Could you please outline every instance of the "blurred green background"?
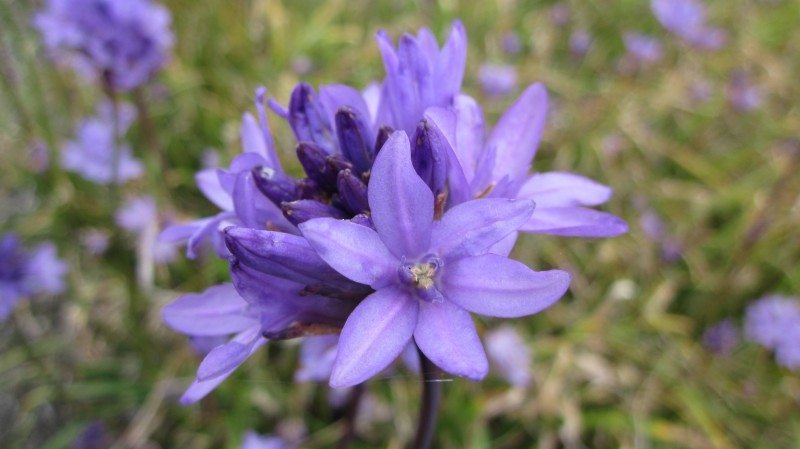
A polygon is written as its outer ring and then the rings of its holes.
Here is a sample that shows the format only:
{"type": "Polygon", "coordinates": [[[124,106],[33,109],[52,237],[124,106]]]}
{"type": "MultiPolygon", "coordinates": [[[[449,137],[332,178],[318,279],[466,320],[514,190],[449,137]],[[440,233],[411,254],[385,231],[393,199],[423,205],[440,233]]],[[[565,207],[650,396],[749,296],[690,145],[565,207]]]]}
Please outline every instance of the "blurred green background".
{"type": "MultiPolygon", "coordinates": [[[[51,64],[29,19],[40,2],[0,0],[0,75],[0,224],[3,232],[16,231],[33,242],[52,238],[71,267],[68,294],[24,302],[0,328],[0,447],[65,449],[89,421],[103,420],[117,448],[237,448],[244,430],[290,433],[305,427],[304,448],[334,447],[342,427],[327,405],[327,386],[291,382],[298,356],[295,342],[273,344],[260,351],[203,402],[184,408],[175,403],[200,361],[183,338],[160,323],[159,308],[180,294],[227,280],[227,265],[220,260],[179,261],[155,269],[155,287],[137,285],[135,242],[114,226],[113,215],[123,196],[153,194],[163,212],[179,219],[209,215],[214,209],[195,188],[193,177],[207,148],[219,151],[223,165],[239,152],[238,129],[241,113],[252,109],[252,91],[261,84],[284,105],[295,82],[350,84],[361,88],[384,75],[373,34],[382,27],[394,36],[427,25],[443,40],[453,19],[463,19],[470,41],[464,91],[480,99],[490,124],[533,81],[546,83],[553,106],[534,168],[578,172],[615,188],[614,198],[605,209],[629,220],[631,233],[614,239],[594,240],[525,236],[514,255],[537,269],[559,267],[574,273],[569,295],[545,313],[513,322],[534,351],[533,384],[527,389],[511,388],[492,373],[482,384],[457,379],[444,385],[444,400],[434,448],[800,448],[800,376],[776,365],[770,352],[742,342],[729,357],[716,357],[701,345],[703,330],[728,316],[739,322],[747,303],[767,293],[800,294],[800,82],[800,3],[792,0],[709,1],[710,21],[729,32],[729,45],[715,53],[687,47],[656,23],[645,0],[587,0],[564,2],[570,14],[566,24],[554,23],[555,1],[350,1],[167,0],[177,41],[170,64],[155,81],[134,95],[149,106],[152,124],[136,123],[126,137],[147,167],[147,175],[118,190],[96,186],[58,168],[57,152],[81,118],[91,114],[102,92],[51,64]],[[666,54],[660,62],[634,71],[620,70],[624,31],[646,32],[662,40],[666,54]],[[515,93],[501,98],[482,96],[476,71],[485,62],[513,63],[520,75],[515,93]],[[747,113],[733,108],[726,95],[730,74],[742,69],[763,92],[763,106],[747,113]],[[102,257],[93,256],[77,243],[77,235],[93,227],[112,231],[111,249],[102,257]],[[31,149],[43,142],[51,151],[52,168],[41,175],[31,169],[31,149]],[[570,37],[580,29],[590,32],[594,41],[585,57],[570,53],[570,37]],[[519,36],[523,48],[516,56],[502,52],[503,37],[512,31],[519,36]],[[691,89],[704,79],[712,89],[707,102],[693,100],[691,89]],[[658,219],[663,220],[663,239],[645,231],[658,219]]],[[[420,386],[414,375],[402,371],[370,382],[370,419],[361,422],[355,448],[407,446],[413,432],[420,386]]],[[[291,131],[272,116],[273,131],[286,162],[294,153],[291,131]]],[[[477,318],[481,331],[497,325],[492,320],[477,318]]]]}

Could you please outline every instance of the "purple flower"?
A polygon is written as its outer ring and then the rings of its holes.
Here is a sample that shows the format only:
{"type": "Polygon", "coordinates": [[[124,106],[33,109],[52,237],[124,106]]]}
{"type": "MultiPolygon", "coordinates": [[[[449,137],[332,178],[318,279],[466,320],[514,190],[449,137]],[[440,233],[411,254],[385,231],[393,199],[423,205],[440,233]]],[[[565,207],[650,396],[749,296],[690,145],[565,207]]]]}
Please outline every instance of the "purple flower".
{"type": "Polygon", "coordinates": [[[405,33],[399,40],[397,48],[393,47],[391,40],[385,32],[379,32],[377,38],[387,75],[381,87],[380,103],[377,114],[377,125],[389,125],[395,128],[405,130],[410,137],[426,108],[433,106],[449,106],[460,90],[466,62],[466,33],[460,21],[456,21],[451,28],[450,34],[444,46],[440,49],[433,34],[427,28],[421,28],[416,37],[405,33]]]}
{"type": "MultiPolygon", "coordinates": [[[[446,145],[453,151],[448,171],[449,206],[480,197],[529,199],[536,202],[536,210],[519,231],[565,236],[588,237],[611,237],[627,232],[627,224],[615,216],[589,208],[606,202],[611,196],[611,189],[585,177],[565,172],[549,172],[528,174],[543,132],[548,104],[547,93],[544,87],[537,83],[527,88],[501,118],[488,137],[484,140],[484,124],[482,111],[474,99],[460,94],[451,110],[431,109],[426,116],[445,137],[446,145]]],[[[498,250],[510,251],[516,236],[512,233],[498,250]]]]}
{"type": "Polygon", "coordinates": [[[241,447],[241,449],[288,449],[292,447],[286,441],[279,437],[268,435],[260,435],[253,431],[247,431],[244,436],[241,447]]]}
{"type": "Polygon", "coordinates": [[[744,327],[746,337],[750,340],[756,342],[769,349],[775,349],[781,345],[784,337],[788,334],[791,329],[800,326],[800,303],[793,298],[776,295],[772,295],[763,297],[747,307],[744,327]]]}
{"type": "Polygon", "coordinates": [[[108,248],[110,239],[110,235],[107,231],[99,229],[89,229],[81,234],[81,243],[89,253],[97,256],[102,255],[108,248]]]}
{"type": "Polygon", "coordinates": [[[668,30],[681,38],[691,45],[701,49],[716,50],[724,46],[727,40],[727,35],[722,29],[710,27],[706,24],[706,6],[696,0],[651,0],[651,9],[657,20],[668,30]]]}
{"type": "Polygon", "coordinates": [[[342,330],[330,384],[336,388],[358,384],[381,371],[400,355],[412,337],[422,352],[434,363],[449,373],[477,380],[483,378],[488,370],[488,362],[468,311],[496,317],[518,317],[536,313],[548,307],[562,296],[568,287],[570,276],[562,271],[534,272],[522,264],[488,252],[490,247],[507,236],[526,220],[533,211],[533,202],[496,199],[470,201],[450,210],[438,221],[434,221],[434,198],[429,188],[413,169],[408,139],[403,132],[395,132],[382,148],[372,169],[369,187],[369,201],[375,230],[355,223],[328,218],[311,220],[299,225],[304,236],[325,262],[353,281],[371,286],[376,291],[364,299],[349,316],[342,330]]]}
{"type": "Polygon", "coordinates": [[[758,343],[768,349],[774,349],[778,363],[792,370],[800,369],[800,302],[795,298],[776,295],[769,295],[758,300],[747,308],[745,320],[745,334],[748,339],[758,343]]]}
{"type": "Polygon", "coordinates": [[[763,103],[763,95],[759,86],[753,83],[745,72],[741,70],[737,70],[731,73],[727,88],[727,95],[730,103],[737,111],[748,112],[760,108],[763,103]]]}
{"type": "Polygon", "coordinates": [[[35,15],[34,24],[42,34],[45,45],[53,54],[56,59],[70,65],[83,76],[92,79],[99,79],[115,90],[124,91],[132,89],[146,82],[166,63],[174,39],[170,30],[170,16],[167,8],[147,0],[49,0],[45,9],[35,15]]]}
{"type": "Polygon", "coordinates": [[[776,359],[779,364],[791,370],[800,370],[800,321],[794,323],[794,326],[787,330],[786,334],[782,338],[780,343],[775,350],[776,359]]]}
{"type": "Polygon", "coordinates": [[[48,146],[44,141],[36,139],[30,149],[30,165],[33,171],[38,174],[43,174],[50,166],[50,158],[48,146]]]}
{"type": "Polygon", "coordinates": [[[504,52],[509,55],[516,55],[520,53],[523,48],[521,40],[519,36],[516,32],[511,31],[504,33],[502,38],[501,45],[504,52]]]}
{"type": "Polygon", "coordinates": [[[740,337],[739,331],[732,319],[726,319],[705,330],[702,339],[704,346],[714,353],[719,355],[726,356],[730,354],[736,347],[739,343],[740,337]]]}
{"type": "Polygon", "coordinates": [[[19,237],[14,234],[5,234],[0,241],[0,320],[5,320],[19,301],[24,297],[40,294],[56,295],[65,290],[64,276],[68,270],[66,263],[57,258],[56,249],[52,243],[48,242],[41,244],[30,252],[22,247],[19,237]]]}
{"type": "Polygon", "coordinates": [[[122,183],[140,176],[143,171],[142,164],[132,156],[130,147],[123,143],[117,143],[117,136],[123,136],[133,120],[135,112],[132,106],[126,104],[120,105],[118,120],[117,132],[114,131],[114,120],[112,114],[112,107],[109,103],[105,102],[99,106],[97,115],[83,121],[78,128],[76,139],[68,142],[63,146],[61,162],[65,170],[76,172],[88,180],[101,184],[107,184],[115,182],[122,183]]]}
{"type": "Polygon", "coordinates": [[[483,90],[487,95],[494,96],[503,96],[512,92],[516,85],[517,81],[517,71],[512,65],[485,64],[480,67],[478,74],[479,81],[483,90]]]}
{"type": "Polygon", "coordinates": [[[550,13],[550,17],[553,23],[557,26],[564,26],[570,21],[571,17],[571,13],[570,8],[567,2],[562,1],[557,3],[551,8],[550,13]]]}
{"type": "Polygon", "coordinates": [[[579,29],[572,33],[569,40],[569,48],[571,53],[576,56],[584,56],[588,53],[593,41],[591,34],[585,30],[579,29]]]}
{"type": "Polygon", "coordinates": [[[529,385],[531,381],[531,375],[532,353],[527,343],[511,325],[503,325],[486,335],[486,348],[490,360],[504,378],[512,385],[522,387],[529,385]]]}
{"type": "Polygon", "coordinates": [[[99,421],[94,421],[87,425],[70,446],[70,449],[106,449],[112,446],[113,442],[104,424],[99,421]]]}
{"type": "Polygon", "coordinates": [[[119,226],[127,231],[138,234],[142,233],[150,226],[157,222],[157,210],[155,200],[149,196],[141,196],[132,198],[125,202],[115,215],[116,222],[119,226]]]}
{"type": "Polygon", "coordinates": [[[653,37],[638,33],[628,32],[623,35],[623,41],[628,52],[635,60],[644,63],[653,63],[659,61],[663,55],[663,49],[659,40],[653,37]]]}

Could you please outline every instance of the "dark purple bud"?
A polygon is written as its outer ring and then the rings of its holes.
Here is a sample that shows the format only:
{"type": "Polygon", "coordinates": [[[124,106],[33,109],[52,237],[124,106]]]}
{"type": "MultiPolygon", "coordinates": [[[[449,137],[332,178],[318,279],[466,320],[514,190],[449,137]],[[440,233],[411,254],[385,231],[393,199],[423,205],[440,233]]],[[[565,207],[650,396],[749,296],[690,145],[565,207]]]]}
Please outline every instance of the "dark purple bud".
{"type": "Polygon", "coordinates": [[[281,204],[281,208],[286,218],[292,223],[296,225],[315,218],[321,218],[326,217],[343,219],[347,217],[343,211],[324,203],[314,200],[298,200],[281,204]]]}
{"type": "Polygon", "coordinates": [[[297,189],[300,199],[309,199],[320,200],[324,199],[326,195],[320,188],[318,184],[313,180],[309,178],[304,178],[297,181],[297,189]]]}
{"type": "Polygon", "coordinates": [[[336,131],[341,152],[354,166],[359,173],[369,171],[372,165],[373,159],[373,151],[369,144],[371,141],[368,128],[362,118],[351,108],[345,106],[338,110],[335,117],[336,131]]]}
{"type": "Polygon", "coordinates": [[[262,193],[274,203],[278,205],[284,202],[293,201],[298,199],[297,189],[295,181],[271,168],[258,166],[252,169],[252,174],[255,185],[262,193]]]}
{"type": "Polygon", "coordinates": [[[389,138],[389,136],[395,131],[392,127],[387,125],[383,125],[379,130],[376,139],[374,151],[376,157],[380,150],[389,138]]]}
{"type": "Polygon", "coordinates": [[[353,165],[340,155],[336,154],[327,157],[326,162],[327,166],[331,173],[338,177],[338,173],[344,170],[353,170],[353,165]]]}
{"type": "Polygon", "coordinates": [[[357,285],[334,270],[322,260],[303,237],[287,233],[257,230],[241,227],[229,227],[224,232],[226,245],[230,251],[240,262],[257,271],[274,276],[304,284],[317,284],[321,282],[329,284],[333,287],[351,287],[357,285]]]}
{"type": "Polygon", "coordinates": [[[299,83],[292,93],[288,111],[288,119],[298,141],[310,141],[316,143],[327,154],[335,153],[335,143],[330,121],[327,112],[311,86],[305,83],[299,83]]]}
{"type": "Polygon", "coordinates": [[[350,221],[356,224],[357,224],[374,229],[374,225],[369,215],[365,214],[356,214],[350,221]]]}
{"type": "Polygon", "coordinates": [[[412,162],[417,173],[426,183],[431,189],[436,196],[445,190],[447,174],[447,149],[444,145],[449,145],[445,138],[437,128],[433,126],[424,118],[419,123],[415,132],[412,147],[412,162]]]}
{"type": "Polygon", "coordinates": [[[297,156],[300,162],[309,178],[316,182],[319,187],[330,192],[335,191],[338,171],[334,171],[327,165],[327,154],[317,144],[310,142],[300,142],[297,147],[297,156]]]}
{"type": "Polygon", "coordinates": [[[345,208],[353,214],[357,214],[369,211],[369,208],[366,184],[357,177],[349,170],[342,170],[338,176],[337,185],[340,201],[345,208]]]}

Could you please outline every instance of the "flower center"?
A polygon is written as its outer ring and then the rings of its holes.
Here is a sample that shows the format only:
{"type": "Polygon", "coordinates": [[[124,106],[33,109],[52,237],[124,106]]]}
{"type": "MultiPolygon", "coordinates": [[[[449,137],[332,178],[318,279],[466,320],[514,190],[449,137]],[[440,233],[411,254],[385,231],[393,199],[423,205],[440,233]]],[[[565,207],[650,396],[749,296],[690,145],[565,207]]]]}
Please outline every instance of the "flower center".
{"type": "Polygon", "coordinates": [[[439,302],[444,299],[436,287],[435,282],[436,277],[443,265],[443,261],[434,255],[429,255],[422,258],[422,260],[417,262],[405,262],[399,267],[399,272],[402,282],[412,288],[414,292],[420,299],[431,302],[439,302]]]}

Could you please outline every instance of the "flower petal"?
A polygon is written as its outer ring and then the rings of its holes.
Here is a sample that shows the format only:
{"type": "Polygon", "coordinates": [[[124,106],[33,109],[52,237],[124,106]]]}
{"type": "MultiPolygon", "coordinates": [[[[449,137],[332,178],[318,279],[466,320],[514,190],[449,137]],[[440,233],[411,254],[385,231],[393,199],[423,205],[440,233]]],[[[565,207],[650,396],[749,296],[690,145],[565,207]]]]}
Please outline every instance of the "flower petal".
{"type": "Polygon", "coordinates": [[[538,208],[530,219],[521,227],[519,231],[562,236],[599,238],[604,237],[613,237],[626,233],[628,229],[627,222],[611,214],[582,207],[561,207],[557,208],[538,208]]]}
{"type": "Polygon", "coordinates": [[[484,120],[482,110],[477,102],[471,97],[464,94],[456,96],[453,106],[457,117],[456,126],[456,143],[453,147],[461,165],[468,182],[472,182],[475,176],[476,169],[476,165],[479,159],[479,155],[483,148],[484,138],[484,120]]]}
{"type": "Polygon", "coordinates": [[[265,158],[267,157],[267,148],[262,131],[256,119],[250,112],[243,114],[240,135],[243,152],[248,153],[255,153],[260,155],[265,158]]]}
{"type": "Polygon", "coordinates": [[[328,113],[335,114],[341,107],[346,106],[352,108],[357,111],[359,116],[366,120],[371,122],[371,114],[364,97],[358,90],[346,85],[336,84],[332,85],[326,85],[319,88],[319,97],[320,101],[324,106],[328,113]]]}
{"type": "Polygon", "coordinates": [[[531,175],[522,186],[517,196],[534,200],[539,208],[578,206],[595,206],[608,201],[612,194],[612,189],[593,180],[576,174],[561,172],[545,172],[531,175]]]}
{"type": "Polygon", "coordinates": [[[372,169],[368,190],[369,203],[372,213],[372,220],[382,241],[397,258],[416,258],[428,249],[433,218],[433,210],[434,200],[432,192],[414,170],[411,159],[410,145],[406,134],[401,131],[394,132],[378,154],[372,169]]]}
{"type": "Polygon", "coordinates": [[[432,302],[420,301],[418,322],[414,334],[415,341],[424,354],[436,365],[448,373],[476,380],[482,379],[488,373],[488,363],[487,358],[471,317],[467,311],[447,300],[439,302],[432,302]]]}
{"type": "Polygon", "coordinates": [[[448,38],[437,58],[434,73],[434,79],[436,83],[437,92],[439,97],[434,100],[436,105],[442,105],[449,104],[453,98],[460,90],[466,65],[467,51],[467,41],[466,32],[461,21],[457,20],[453,24],[448,38]]]}
{"type": "Polygon", "coordinates": [[[529,219],[534,210],[534,202],[529,200],[518,200],[499,198],[490,198],[469,201],[458,205],[446,212],[440,221],[434,222],[431,241],[431,248],[444,259],[454,259],[486,253],[491,247],[516,230],[529,219]]]}
{"type": "Polygon", "coordinates": [[[217,169],[212,168],[199,171],[195,176],[196,184],[206,198],[224,211],[233,211],[233,202],[228,192],[224,190],[220,182],[217,169]]]}
{"type": "Polygon", "coordinates": [[[446,267],[442,277],[443,293],[446,298],[469,311],[483,315],[499,317],[519,317],[534,314],[548,307],[561,298],[569,287],[570,275],[560,270],[536,272],[519,262],[492,253],[479,256],[464,258],[451,263],[446,267]]]}
{"type": "Polygon", "coordinates": [[[391,287],[376,291],[361,302],[347,320],[340,336],[337,355],[330,381],[331,387],[340,388],[356,385],[375,375],[385,368],[400,355],[412,336],[417,322],[418,302],[410,297],[408,293],[398,288],[391,287]]]}
{"type": "Polygon", "coordinates": [[[258,319],[246,314],[248,303],[241,298],[232,284],[224,284],[211,287],[201,293],[184,295],[164,307],[161,312],[162,318],[167,325],[179,332],[193,336],[206,336],[229,335],[243,330],[258,323],[258,319]]]}
{"type": "MultiPolygon", "coordinates": [[[[250,352],[236,364],[229,367],[215,376],[203,380],[197,379],[187,388],[180,400],[181,405],[187,405],[192,404],[204,398],[205,396],[216,388],[226,379],[252,354],[268,341],[260,337],[255,340],[250,348],[250,352]]],[[[253,330],[258,330],[258,327],[254,327],[253,330]]]]}
{"type": "Polygon", "coordinates": [[[388,250],[376,232],[370,228],[347,221],[328,218],[319,218],[302,223],[299,227],[304,236],[323,260],[328,263],[331,267],[351,280],[377,288],[388,284],[395,276],[399,265],[398,261],[388,250]]]}
{"type": "Polygon", "coordinates": [[[335,284],[349,285],[350,281],[334,270],[321,259],[305,238],[296,235],[279,232],[259,230],[241,227],[227,227],[224,232],[227,246],[231,253],[242,262],[254,269],[264,273],[301,283],[324,282],[331,282],[335,284]]]}
{"type": "Polygon", "coordinates": [[[256,341],[263,340],[260,326],[257,324],[246,329],[238,334],[229,342],[213,349],[203,360],[198,368],[197,375],[198,380],[204,380],[219,376],[233,370],[243,363],[252,353],[255,347],[256,341]]]}
{"type": "Polygon", "coordinates": [[[488,148],[496,147],[497,153],[492,175],[492,180],[497,180],[507,175],[512,179],[526,174],[534,157],[543,133],[547,111],[547,92],[542,84],[536,83],[527,88],[500,119],[489,137],[487,144],[488,148]]]}

